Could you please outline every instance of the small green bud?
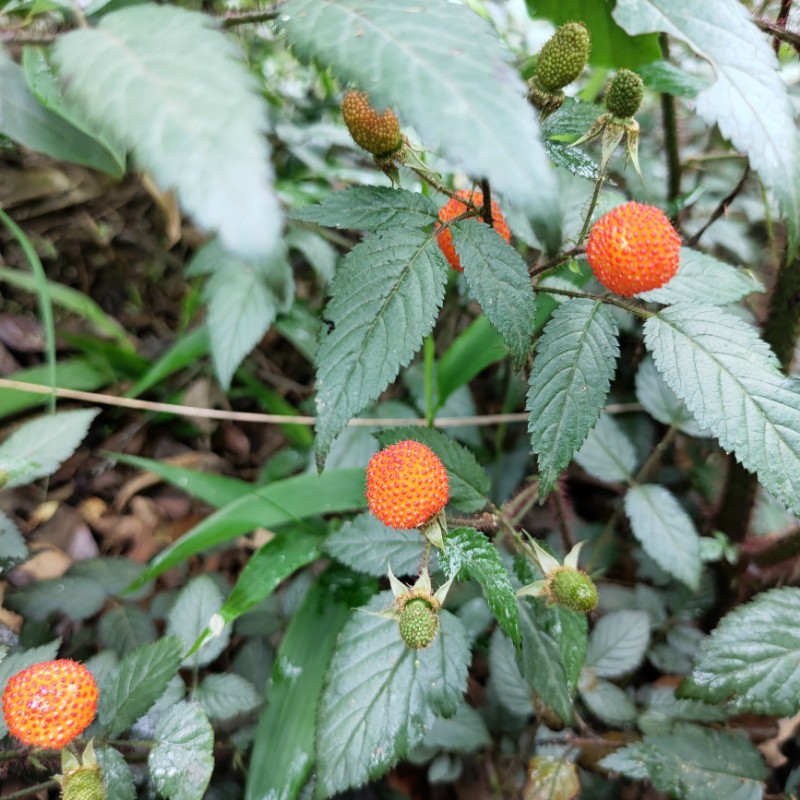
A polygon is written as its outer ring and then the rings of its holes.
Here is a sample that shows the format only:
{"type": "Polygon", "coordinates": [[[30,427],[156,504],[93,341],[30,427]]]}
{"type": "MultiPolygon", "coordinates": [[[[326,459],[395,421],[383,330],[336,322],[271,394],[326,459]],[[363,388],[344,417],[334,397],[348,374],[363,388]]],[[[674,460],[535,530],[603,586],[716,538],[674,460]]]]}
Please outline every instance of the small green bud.
{"type": "Polygon", "coordinates": [[[535,80],[544,91],[554,93],[576,80],[587,64],[591,42],[589,33],[583,22],[568,22],[558,28],[556,32],[544,45],[537,60],[535,80]]]}
{"type": "Polygon", "coordinates": [[[547,595],[554,602],[577,612],[585,613],[594,609],[598,602],[598,595],[596,587],[591,578],[585,572],[567,567],[560,567],[547,576],[547,595]]]}
{"type": "Polygon", "coordinates": [[[62,784],[62,800],[106,800],[107,794],[98,766],[84,765],[65,775],[62,784]]]}
{"type": "Polygon", "coordinates": [[[643,99],[644,89],[642,79],[635,73],[626,69],[619,70],[612,80],[606,93],[606,106],[609,112],[615,117],[623,119],[628,119],[633,117],[639,109],[643,99]]]}
{"type": "Polygon", "coordinates": [[[400,636],[410,649],[421,650],[429,646],[435,637],[438,627],[438,618],[436,613],[428,602],[421,598],[413,598],[406,603],[401,612],[399,623],[400,636]]]}

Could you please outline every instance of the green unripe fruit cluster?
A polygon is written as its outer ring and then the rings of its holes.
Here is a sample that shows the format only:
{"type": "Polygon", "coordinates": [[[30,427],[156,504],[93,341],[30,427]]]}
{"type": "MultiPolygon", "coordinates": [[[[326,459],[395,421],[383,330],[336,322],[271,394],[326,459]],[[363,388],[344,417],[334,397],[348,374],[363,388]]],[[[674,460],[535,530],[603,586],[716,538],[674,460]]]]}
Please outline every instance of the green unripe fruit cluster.
{"type": "Polygon", "coordinates": [[[643,99],[644,89],[642,80],[636,73],[626,69],[621,69],[613,78],[606,93],[605,103],[608,110],[614,117],[625,119],[632,118],[640,108],[643,99]]]}
{"type": "Polygon", "coordinates": [[[107,796],[106,790],[98,767],[85,765],[64,776],[62,787],[62,800],[106,800],[107,796]]]}
{"type": "Polygon", "coordinates": [[[399,628],[401,637],[408,647],[415,650],[421,650],[429,646],[435,637],[438,627],[438,618],[436,613],[428,602],[421,598],[413,598],[406,603],[400,615],[399,628]]]}
{"type": "Polygon", "coordinates": [[[598,605],[598,595],[596,587],[592,580],[584,571],[563,567],[555,570],[547,576],[547,593],[551,600],[556,603],[577,612],[584,613],[591,611],[598,605]]]}
{"type": "Polygon", "coordinates": [[[568,22],[558,28],[555,34],[546,42],[539,55],[536,67],[536,81],[541,88],[548,92],[554,93],[576,80],[586,65],[590,49],[590,34],[582,22],[568,22]]]}

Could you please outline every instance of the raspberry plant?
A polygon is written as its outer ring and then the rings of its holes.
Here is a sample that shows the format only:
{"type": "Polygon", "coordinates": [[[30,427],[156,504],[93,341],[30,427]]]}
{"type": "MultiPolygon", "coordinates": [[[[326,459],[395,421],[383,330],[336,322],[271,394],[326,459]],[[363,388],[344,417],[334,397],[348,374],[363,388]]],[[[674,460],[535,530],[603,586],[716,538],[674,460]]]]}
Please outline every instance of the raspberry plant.
{"type": "Polygon", "coordinates": [[[12,164],[64,172],[108,201],[92,221],[92,241],[76,260],[27,205],[0,212],[12,266],[0,269],[14,309],[41,316],[41,345],[2,363],[16,383],[0,385],[0,413],[10,425],[0,442],[0,566],[4,581],[0,688],[9,698],[0,776],[14,775],[17,798],[63,785],[66,796],[327,798],[364,790],[404,798],[411,783],[482,786],[486,796],[736,798],[797,796],[799,711],[800,390],[794,362],[800,328],[800,143],[796,121],[798,22],[792,0],[747,4],[734,0],[529,0],[523,8],[485,1],[280,0],[262,9],[231,4],[19,3],[6,5],[0,64],[0,125],[12,164]],[[31,739],[14,675],[67,659],[85,664],[98,688],[97,707],[58,761],[42,739],[31,739]],[[159,223],[142,271],[127,303],[143,313],[152,284],[182,283],[174,319],[160,306],[153,327],[171,342],[149,342],[129,308],[114,308],[77,273],[102,261],[115,275],[136,238],[115,227],[119,191],[137,191],[159,223]],[[52,574],[39,568],[37,529],[72,512],[87,531],[52,574]],[[145,494],[156,478],[195,498],[179,528],[141,522],[161,507],[145,494]],[[195,467],[231,454],[225,475],[195,467]],[[126,481],[106,478],[111,468],[147,473],[126,481]],[[165,425],[171,413],[186,413],[192,423],[165,425]],[[93,406],[56,411],[56,399],[93,406]],[[46,401],[47,415],[21,418],[46,401]],[[268,423],[269,437],[242,426],[268,423]]]}

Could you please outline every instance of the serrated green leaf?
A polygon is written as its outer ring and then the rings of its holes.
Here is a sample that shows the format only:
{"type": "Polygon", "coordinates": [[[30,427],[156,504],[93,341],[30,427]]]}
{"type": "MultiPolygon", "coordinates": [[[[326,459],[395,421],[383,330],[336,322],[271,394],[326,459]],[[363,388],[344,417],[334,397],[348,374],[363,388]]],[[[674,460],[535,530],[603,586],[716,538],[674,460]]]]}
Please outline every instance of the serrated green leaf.
{"type": "Polygon", "coordinates": [[[324,313],[335,327],[323,335],[316,355],[317,371],[317,400],[316,450],[318,466],[322,466],[333,440],[351,418],[357,415],[395,379],[401,367],[407,366],[431,329],[443,300],[447,274],[445,261],[434,236],[410,228],[388,230],[371,235],[350,251],[343,260],[331,286],[331,298],[324,313]]]}
{"type": "Polygon", "coordinates": [[[58,612],[73,620],[84,620],[94,615],[104,606],[107,596],[103,588],[88,578],[74,577],[67,574],[57,578],[38,581],[19,588],[7,599],[7,606],[13,610],[18,611],[28,618],[42,621],[52,614],[58,612]]]}
{"type": "Polygon", "coordinates": [[[27,86],[22,68],[11,59],[4,48],[0,47],[0,119],[0,132],[22,145],[57,159],[79,164],[103,171],[117,178],[123,174],[120,165],[99,142],[42,105],[27,86]]]}
{"type": "Polygon", "coordinates": [[[767,775],[762,757],[752,743],[742,734],[714,730],[687,723],[678,723],[671,731],[648,734],[642,741],[625,747],[602,760],[599,765],[606,769],[620,772],[634,778],[649,777],[655,788],[678,800],[718,800],[723,797],[733,800],[759,800],[763,795],[763,783],[767,775]]]}
{"type": "Polygon", "coordinates": [[[693,0],[617,0],[613,18],[630,33],[664,32],[684,42],[712,65],[715,78],[714,84],[699,93],[696,100],[696,111],[708,124],[717,124],[723,136],[729,138],[735,147],[747,153],[751,165],[779,199],[790,230],[790,250],[794,250],[800,237],[800,139],[785,85],[778,72],[778,62],[767,38],[754,25],[748,9],[737,0],[707,0],[699,4],[693,0]]]}
{"type": "Polygon", "coordinates": [[[571,97],[566,97],[561,107],[544,119],[541,128],[543,137],[553,140],[573,141],[590,130],[599,116],[606,112],[603,105],[587,102],[571,97]]]}
{"type": "Polygon", "coordinates": [[[640,716],[639,725],[642,730],[647,733],[660,729],[669,728],[676,721],[711,723],[716,722],[724,722],[728,716],[727,712],[719,707],[696,700],[676,697],[674,688],[667,686],[648,686],[641,694],[648,708],[640,716]]]}
{"type": "Polygon", "coordinates": [[[279,252],[270,258],[248,261],[225,250],[217,240],[213,240],[195,255],[188,269],[191,274],[211,274],[202,294],[208,304],[207,326],[215,372],[222,387],[228,389],[235,371],[243,359],[261,339],[274,321],[278,312],[286,310],[291,303],[294,286],[292,271],[284,256],[279,252]]]}
{"type": "Polygon", "coordinates": [[[617,324],[600,303],[580,298],[565,302],[555,310],[538,343],[529,382],[527,405],[529,416],[528,430],[531,436],[533,452],[538,456],[540,482],[539,497],[544,498],[552,489],[560,474],[581,446],[598,419],[607,396],[619,353],[617,324]]]}
{"type": "MultiPolygon", "coordinates": [[[[23,670],[38,663],[55,659],[61,644],[62,639],[58,638],[44,645],[13,653],[0,660],[0,697],[4,693],[9,679],[23,670]]],[[[4,737],[8,733],[8,729],[4,715],[0,715],[0,737],[4,737]]]]}
{"type": "Polygon", "coordinates": [[[262,800],[266,797],[294,800],[305,785],[314,763],[318,705],[326,670],[339,632],[352,614],[352,608],[366,601],[376,588],[373,580],[353,580],[353,574],[329,568],[312,586],[298,610],[294,613],[281,643],[268,687],[266,708],[259,721],[248,773],[244,800],[262,800]]]}
{"type": "Polygon", "coordinates": [[[518,659],[521,672],[535,693],[548,706],[568,725],[572,717],[572,700],[586,653],[586,633],[587,625],[585,615],[576,613],[558,606],[549,606],[541,598],[522,598],[519,603],[519,612],[522,637],[522,647],[518,659]]]}
{"type": "Polygon", "coordinates": [[[579,682],[580,697],[592,713],[602,721],[614,726],[630,724],[635,721],[637,713],[635,705],[621,688],[610,682],[596,676],[591,669],[584,669],[579,682]]]}
{"type": "Polygon", "coordinates": [[[441,460],[447,471],[450,484],[450,504],[467,513],[474,513],[485,507],[490,487],[490,479],[471,451],[451,438],[441,431],[417,426],[406,426],[383,431],[376,436],[383,447],[408,439],[420,442],[430,447],[441,460]]]}
{"type": "Polygon", "coordinates": [[[726,450],[733,451],[746,468],[756,472],[763,486],[795,513],[800,513],[800,393],[796,385],[780,372],[776,357],[751,326],[715,307],[696,304],[679,304],[665,309],[646,321],[644,328],[646,345],[653,354],[658,369],[678,396],[683,399],[699,425],[710,430],[726,450]]]}
{"type": "Polygon", "coordinates": [[[359,572],[377,576],[386,576],[388,564],[396,576],[416,575],[422,561],[423,539],[418,530],[399,530],[387,527],[369,512],[359,515],[328,536],[324,543],[324,550],[342,563],[359,572]]]}
{"type": "Polygon", "coordinates": [[[298,529],[280,533],[252,554],[240,575],[235,586],[219,611],[220,617],[229,624],[270,595],[280,583],[296,571],[319,557],[320,537],[311,531],[298,529]]]}
{"type": "Polygon", "coordinates": [[[648,89],[665,94],[669,94],[680,97],[693,98],[701,91],[709,87],[709,81],[699,76],[687,72],[666,61],[656,61],[643,65],[636,70],[648,89]]]}
{"type": "Polygon", "coordinates": [[[500,626],[516,645],[520,645],[521,638],[519,618],[515,591],[504,563],[495,545],[483,534],[473,528],[459,527],[446,534],[444,552],[439,554],[440,563],[448,579],[458,575],[462,580],[471,577],[480,584],[490,608],[500,626]]]}
{"type": "Polygon", "coordinates": [[[746,712],[784,717],[794,716],[800,708],[800,679],[797,668],[800,651],[800,635],[797,624],[800,607],[800,588],[780,588],[759,594],[750,602],[727,614],[710,636],[700,646],[693,671],[680,687],[679,696],[725,705],[726,709],[736,713],[746,712]]]}
{"type": "Polygon", "coordinates": [[[594,0],[526,0],[530,12],[540,17],[546,17],[557,25],[576,20],[582,20],[590,32],[592,45],[588,62],[597,66],[634,68],[660,57],[660,50],[656,36],[651,35],[641,36],[630,36],[612,18],[613,3],[599,3],[594,0]]]}
{"type": "MultiPolygon", "coordinates": [[[[184,652],[190,650],[203,633],[214,615],[218,614],[223,604],[223,597],[216,583],[207,575],[200,575],[187,583],[178,596],[169,613],[167,621],[167,634],[180,638],[184,646],[184,652]]],[[[207,638],[197,651],[183,658],[182,666],[195,668],[211,664],[225,649],[230,639],[231,631],[230,627],[226,627],[216,636],[207,638]]]]}
{"type": "Polygon", "coordinates": [[[28,558],[29,554],[25,540],[15,523],[0,510],[0,577],[6,574],[28,558]]]}
{"type": "Polygon", "coordinates": [[[529,355],[535,319],[535,297],[527,266],[517,251],[512,247],[492,228],[478,220],[468,219],[453,224],[450,229],[454,246],[462,265],[467,283],[484,313],[503,338],[511,353],[517,368],[521,367],[529,355]]]}
{"type": "Polygon", "coordinates": [[[599,619],[590,636],[586,658],[586,664],[596,676],[607,678],[619,677],[640,667],[649,643],[650,635],[650,622],[646,612],[635,610],[621,610],[608,613],[599,619]]]}
{"type": "Polygon", "coordinates": [[[530,214],[538,236],[552,250],[560,245],[560,223],[556,181],[540,143],[535,115],[525,100],[526,88],[510,62],[510,54],[501,44],[489,23],[462,5],[439,0],[424,0],[411,6],[398,0],[376,3],[365,0],[291,0],[282,7],[279,22],[294,50],[302,57],[316,60],[331,68],[338,77],[368,91],[375,107],[396,107],[401,124],[411,124],[431,149],[441,153],[476,177],[487,177],[497,190],[530,214]]]}
{"type": "Polygon", "coordinates": [[[663,487],[651,484],[630,487],[624,498],[625,511],[630,521],[632,532],[648,555],[666,572],[684,583],[693,590],[698,590],[701,570],[700,539],[693,521],[671,492],[663,487]]]}
{"type": "Polygon", "coordinates": [[[193,694],[193,698],[200,703],[209,719],[222,721],[229,720],[239,715],[254,711],[262,703],[262,698],[253,685],[246,679],[236,674],[225,673],[207,675],[193,694]]]}
{"type": "Polygon", "coordinates": [[[86,435],[93,419],[98,415],[100,409],[80,409],[42,417],[26,422],[14,431],[0,446],[0,468],[8,474],[8,488],[25,484],[51,474],[56,471],[61,463],[72,455],[86,435]]]}
{"type": "Polygon", "coordinates": [[[107,746],[98,746],[95,750],[107,796],[116,800],[136,800],[137,795],[133,775],[123,755],[117,749],[107,746]]]}
{"type": "Polygon", "coordinates": [[[709,432],[702,429],[696,423],[683,402],[675,394],[658,371],[651,356],[647,356],[642,362],[636,374],[636,396],[638,401],[650,415],[663,424],[669,426],[673,426],[690,436],[705,437],[711,436],[709,432]]]}
{"type": "Polygon", "coordinates": [[[98,557],[78,560],[69,569],[68,576],[87,578],[93,581],[109,595],[114,596],[121,594],[131,581],[141,575],[143,568],[141,564],[124,557],[98,557]]]}
{"type": "Polygon", "coordinates": [[[589,433],[582,447],[575,456],[576,462],[591,475],[605,482],[623,482],[631,480],[638,461],[637,452],[631,440],[622,430],[611,414],[606,413],[601,415],[596,425],[589,433]]]}
{"type": "Polygon", "coordinates": [[[358,786],[383,774],[420,742],[438,715],[452,715],[459,707],[466,682],[469,659],[469,645],[465,629],[458,619],[444,609],[439,612],[440,629],[432,644],[424,650],[412,651],[402,642],[396,620],[374,615],[392,606],[393,596],[389,591],[378,595],[362,610],[357,610],[340,635],[328,672],[319,712],[319,726],[317,734],[317,778],[316,797],[327,797],[347,788],[358,786]]]}
{"type": "Polygon", "coordinates": [[[181,661],[183,650],[181,641],[175,637],[165,637],[152,644],[144,645],[131,653],[121,662],[118,669],[101,683],[98,704],[97,720],[108,738],[115,738],[146,712],[161,695],[172,678],[177,672],[181,661]]]}
{"type": "Polygon", "coordinates": [[[246,258],[264,258],[276,252],[282,227],[279,207],[271,187],[271,170],[263,104],[234,39],[213,28],[208,15],[173,7],[146,3],[104,15],[96,27],[74,30],[57,39],[53,54],[69,96],[78,103],[90,121],[131,152],[140,167],[149,171],[162,186],[176,189],[181,202],[203,227],[217,230],[227,249],[246,258]]]}
{"type": "Polygon", "coordinates": [[[592,158],[581,150],[576,148],[571,148],[568,144],[547,139],[544,144],[548,157],[554,165],[565,169],[574,175],[590,180],[597,180],[600,174],[599,166],[592,158]]]}
{"type": "Polygon", "coordinates": [[[437,208],[433,201],[419,193],[393,188],[370,186],[353,186],[330,194],[320,203],[292,211],[291,218],[324,226],[369,231],[393,227],[425,227],[432,224],[438,219],[437,208]]]}
{"type": "Polygon", "coordinates": [[[115,608],[102,615],[98,628],[98,638],[103,647],[113,650],[121,659],[141,645],[153,642],[157,637],[156,625],[150,615],[136,606],[127,605],[115,608]]]}
{"type": "Polygon", "coordinates": [[[127,590],[133,591],[171,567],[197,553],[259,527],[273,528],[320,514],[359,510],[366,507],[364,469],[332,469],[321,475],[307,474],[276,481],[267,486],[253,489],[226,504],[157,556],[146,570],[127,590]]]}
{"type": "Polygon", "coordinates": [[[675,276],[663,287],[636,295],[645,301],[666,304],[675,304],[683,301],[704,303],[721,306],[734,303],[754,292],[765,292],[764,285],[750,272],[737,269],[708,255],[683,247],[680,252],[680,267],[675,276]]]}
{"type": "Polygon", "coordinates": [[[161,718],[154,737],[157,743],[148,756],[148,765],[150,778],[157,792],[167,800],[199,800],[203,798],[214,767],[213,747],[214,743],[214,732],[202,708],[199,703],[181,701],[161,718]]]}
{"type": "Polygon", "coordinates": [[[516,648],[510,638],[504,634],[500,628],[496,628],[489,641],[489,653],[488,657],[490,672],[490,681],[496,693],[498,701],[509,713],[522,717],[531,716],[534,712],[530,688],[521,673],[516,658],[516,648]]]}

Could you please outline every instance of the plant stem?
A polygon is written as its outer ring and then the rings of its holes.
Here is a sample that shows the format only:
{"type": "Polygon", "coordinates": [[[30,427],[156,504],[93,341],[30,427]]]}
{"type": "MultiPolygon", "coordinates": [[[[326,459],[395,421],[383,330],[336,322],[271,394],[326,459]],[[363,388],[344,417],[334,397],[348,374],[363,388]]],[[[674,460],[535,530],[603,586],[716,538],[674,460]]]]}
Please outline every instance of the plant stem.
{"type": "Polygon", "coordinates": [[[579,255],[585,253],[585,248],[581,247],[573,247],[542,263],[536,265],[529,269],[529,276],[534,277],[555,267],[579,255]]]}
{"type": "Polygon", "coordinates": [[[34,796],[40,792],[59,787],[58,781],[52,779],[26,788],[9,794],[0,796],[0,800],[16,800],[34,796]]]}
{"type": "Polygon", "coordinates": [[[687,243],[687,247],[695,247],[699,240],[709,227],[722,216],[727,213],[728,208],[742,190],[750,172],[749,164],[746,164],[740,180],[727,196],[722,199],[701,229],[692,236],[687,243]]]}
{"type": "Polygon", "coordinates": [[[432,427],[435,416],[436,410],[434,406],[434,378],[435,356],[435,344],[432,335],[425,338],[424,349],[424,380],[425,402],[425,414],[428,427],[432,427]]]}
{"type": "MultiPolygon", "coordinates": [[[[681,190],[681,164],[678,143],[675,101],[674,96],[663,92],[660,99],[664,132],[664,141],[668,172],[668,201],[673,202],[679,197],[681,190]]],[[[665,61],[669,61],[669,44],[667,34],[661,33],[659,39],[662,53],[662,57],[665,61]]]]}
{"type": "Polygon", "coordinates": [[[592,216],[596,206],[603,183],[605,179],[606,167],[604,166],[598,175],[583,226],[577,242],[578,247],[582,243],[588,232],[591,224],[592,216]]]}

